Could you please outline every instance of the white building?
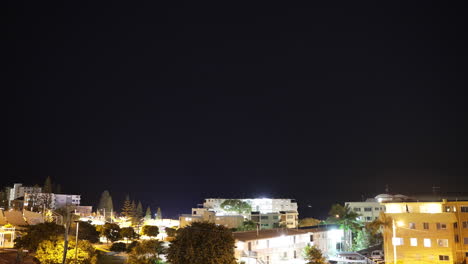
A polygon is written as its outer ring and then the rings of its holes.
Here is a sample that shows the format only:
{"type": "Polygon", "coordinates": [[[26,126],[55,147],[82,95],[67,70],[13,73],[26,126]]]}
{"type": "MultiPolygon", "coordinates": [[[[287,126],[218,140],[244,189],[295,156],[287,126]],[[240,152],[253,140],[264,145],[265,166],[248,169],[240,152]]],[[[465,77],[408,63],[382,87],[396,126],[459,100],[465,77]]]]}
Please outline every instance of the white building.
{"type": "Polygon", "coordinates": [[[385,210],[385,206],[380,203],[375,199],[369,198],[371,199],[368,199],[364,202],[346,202],[344,206],[348,206],[351,210],[360,215],[359,219],[364,222],[369,222],[373,221],[379,217],[380,213],[384,211],[385,210]]]}
{"type": "Polygon", "coordinates": [[[316,228],[314,229],[271,229],[256,231],[236,232],[232,233],[236,241],[235,256],[238,261],[243,261],[247,264],[305,264],[303,253],[305,247],[309,245],[318,247],[328,259],[335,255],[340,251],[344,236],[343,231],[335,228],[316,228]]]}
{"type": "Polygon", "coordinates": [[[12,186],[14,187],[9,187],[7,188],[8,194],[7,199],[8,197],[8,204],[11,205],[11,201],[15,200],[21,197],[24,197],[25,193],[39,193],[43,190],[41,189],[43,188],[39,187],[23,186],[22,183],[16,183],[12,186]]]}
{"type": "Polygon", "coordinates": [[[26,193],[24,197],[24,206],[26,207],[30,205],[30,203],[34,203],[34,206],[43,206],[43,203],[47,201],[50,203],[48,207],[51,209],[57,209],[62,208],[66,206],[79,206],[81,201],[81,195],[64,194],[44,193],[38,193],[34,194],[26,193]]]}
{"type": "MultiPolygon", "coordinates": [[[[253,199],[249,198],[247,199],[238,199],[244,202],[247,202],[251,207],[253,212],[254,210],[263,214],[270,213],[277,213],[281,211],[296,211],[297,213],[298,207],[297,202],[293,199],[281,199],[261,198],[257,198],[253,199]]],[[[226,212],[221,208],[221,204],[225,201],[230,199],[220,198],[207,198],[203,204],[203,207],[221,214],[223,213],[226,214],[226,212]]]]}

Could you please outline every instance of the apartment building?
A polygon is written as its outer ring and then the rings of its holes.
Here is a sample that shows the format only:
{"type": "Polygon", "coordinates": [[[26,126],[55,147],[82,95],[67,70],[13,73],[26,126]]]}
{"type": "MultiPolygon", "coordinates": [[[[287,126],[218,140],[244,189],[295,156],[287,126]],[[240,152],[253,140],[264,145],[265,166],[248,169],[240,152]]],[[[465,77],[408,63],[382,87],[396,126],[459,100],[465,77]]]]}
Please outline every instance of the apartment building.
{"type": "Polygon", "coordinates": [[[189,214],[183,214],[179,216],[180,227],[182,228],[191,224],[194,222],[206,222],[213,223],[218,225],[222,225],[228,228],[236,228],[242,225],[243,221],[244,221],[244,217],[240,215],[216,215],[215,212],[210,211],[206,210],[201,210],[199,211],[195,211],[195,213],[189,214]]]}
{"type": "Polygon", "coordinates": [[[23,186],[23,184],[21,183],[16,183],[11,187],[6,187],[7,193],[8,204],[11,205],[12,201],[24,196],[27,193],[39,193],[43,190],[42,189],[41,187],[27,186],[23,186]]]}
{"type": "Polygon", "coordinates": [[[347,206],[353,211],[358,214],[359,214],[359,219],[364,222],[369,222],[373,221],[378,218],[381,212],[384,211],[385,206],[375,200],[374,198],[370,198],[363,202],[347,202],[346,201],[345,206],[347,206]]]}
{"type": "MultiPolygon", "coordinates": [[[[283,199],[261,198],[247,198],[245,199],[238,199],[244,202],[246,202],[252,207],[252,211],[259,212],[263,214],[270,213],[276,213],[282,211],[298,211],[298,206],[296,200],[292,199],[283,199]]],[[[203,207],[214,211],[219,214],[226,214],[226,212],[221,208],[221,204],[225,201],[230,199],[222,198],[206,198],[203,204],[203,207]]]]}
{"type": "Polygon", "coordinates": [[[298,227],[298,211],[282,211],[275,213],[269,213],[251,212],[250,220],[258,224],[261,229],[267,229],[283,227],[284,228],[294,228],[298,227]]]}
{"type": "Polygon", "coordinates": [[[79,206],[81,201],[81,195],[65,194],[43,193],[25,193],[24,200],[24,206],[27,207],[32,206],[36,206],[40,207],[44,206],[44,203],[49,203],[48,208],[53,209],[57,209],[62,208],[66,206],[79,206]]]}
{"type": "Polygon", "coordinates": [[[468,262],[468,201],[451,201],[443,200],[439,202],[411,202],[385,203],[385,212],[381,216],[384,221],[384,245],[385,255],[387,263],[410,263],[414,264],[433,263],[459,264],[468,262]]]}
{"type": "Polygon", "coordinates": [[[321,250],[326,258],[330,259],[340,251],[344,242],[344,231],[334,226],[318,226],[306,229],[289,229],[285,228],[269,229],[254,231],[234,232],[233,235],[236,241],[235,256],[238,260],[248,264],[303,264],[307,262],[304,259],[303,253],[306,246],[315,246],[321,250]]]}

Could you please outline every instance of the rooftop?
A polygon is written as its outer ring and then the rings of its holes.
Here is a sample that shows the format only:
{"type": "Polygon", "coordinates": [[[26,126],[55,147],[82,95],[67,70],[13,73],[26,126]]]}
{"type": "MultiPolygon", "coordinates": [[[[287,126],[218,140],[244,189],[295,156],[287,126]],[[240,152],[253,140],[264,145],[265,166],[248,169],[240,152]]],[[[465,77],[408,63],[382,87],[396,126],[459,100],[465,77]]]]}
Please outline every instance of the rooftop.
{"type": "Polygon", "coordinates": [[[233,233],[233,237],[237,240],[241,241],[245,241],[263,239],[273,238],[281,236],[288,236],[304,234],[311,232],[308,230],[290,229],[282,228],[278,228],[276,229],[270,229],[260,230],[259,229],[258,234],[256,230],[252,231],[248,231],[236,232],[233,233]]]}

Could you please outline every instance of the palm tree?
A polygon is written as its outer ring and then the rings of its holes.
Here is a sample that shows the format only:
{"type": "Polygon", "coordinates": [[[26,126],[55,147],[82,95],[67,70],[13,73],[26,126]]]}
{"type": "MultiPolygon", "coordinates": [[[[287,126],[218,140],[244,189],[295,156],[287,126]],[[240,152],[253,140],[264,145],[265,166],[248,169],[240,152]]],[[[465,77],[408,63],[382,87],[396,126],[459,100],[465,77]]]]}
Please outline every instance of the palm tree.
{"type": "Polygon", "coordinates": [[[329,216],[325,222],[332,224],[336,224],[340,226],[340,229],[344,229],[345,236],[346,250],[352,249],[351,248],[350,240],[351,242],[353,235],[358,231],[363,228],[363,223],[358,219],[359,215],[350,209],[347,205],[343,206],[339,204],[333,204],[329,212],[329,216]]]}

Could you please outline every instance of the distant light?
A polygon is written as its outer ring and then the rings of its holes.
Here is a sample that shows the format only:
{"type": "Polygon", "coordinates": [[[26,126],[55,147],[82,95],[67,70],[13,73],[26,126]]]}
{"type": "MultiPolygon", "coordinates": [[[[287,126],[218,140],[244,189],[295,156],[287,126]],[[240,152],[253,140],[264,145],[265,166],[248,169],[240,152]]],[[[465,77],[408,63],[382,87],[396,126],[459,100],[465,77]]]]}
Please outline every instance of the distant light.
{"type": "Polygon", "coordinates": [[[397,221],[397,225],[398,227],[402,227],[406,224],[402,221],[397,221]]]}

